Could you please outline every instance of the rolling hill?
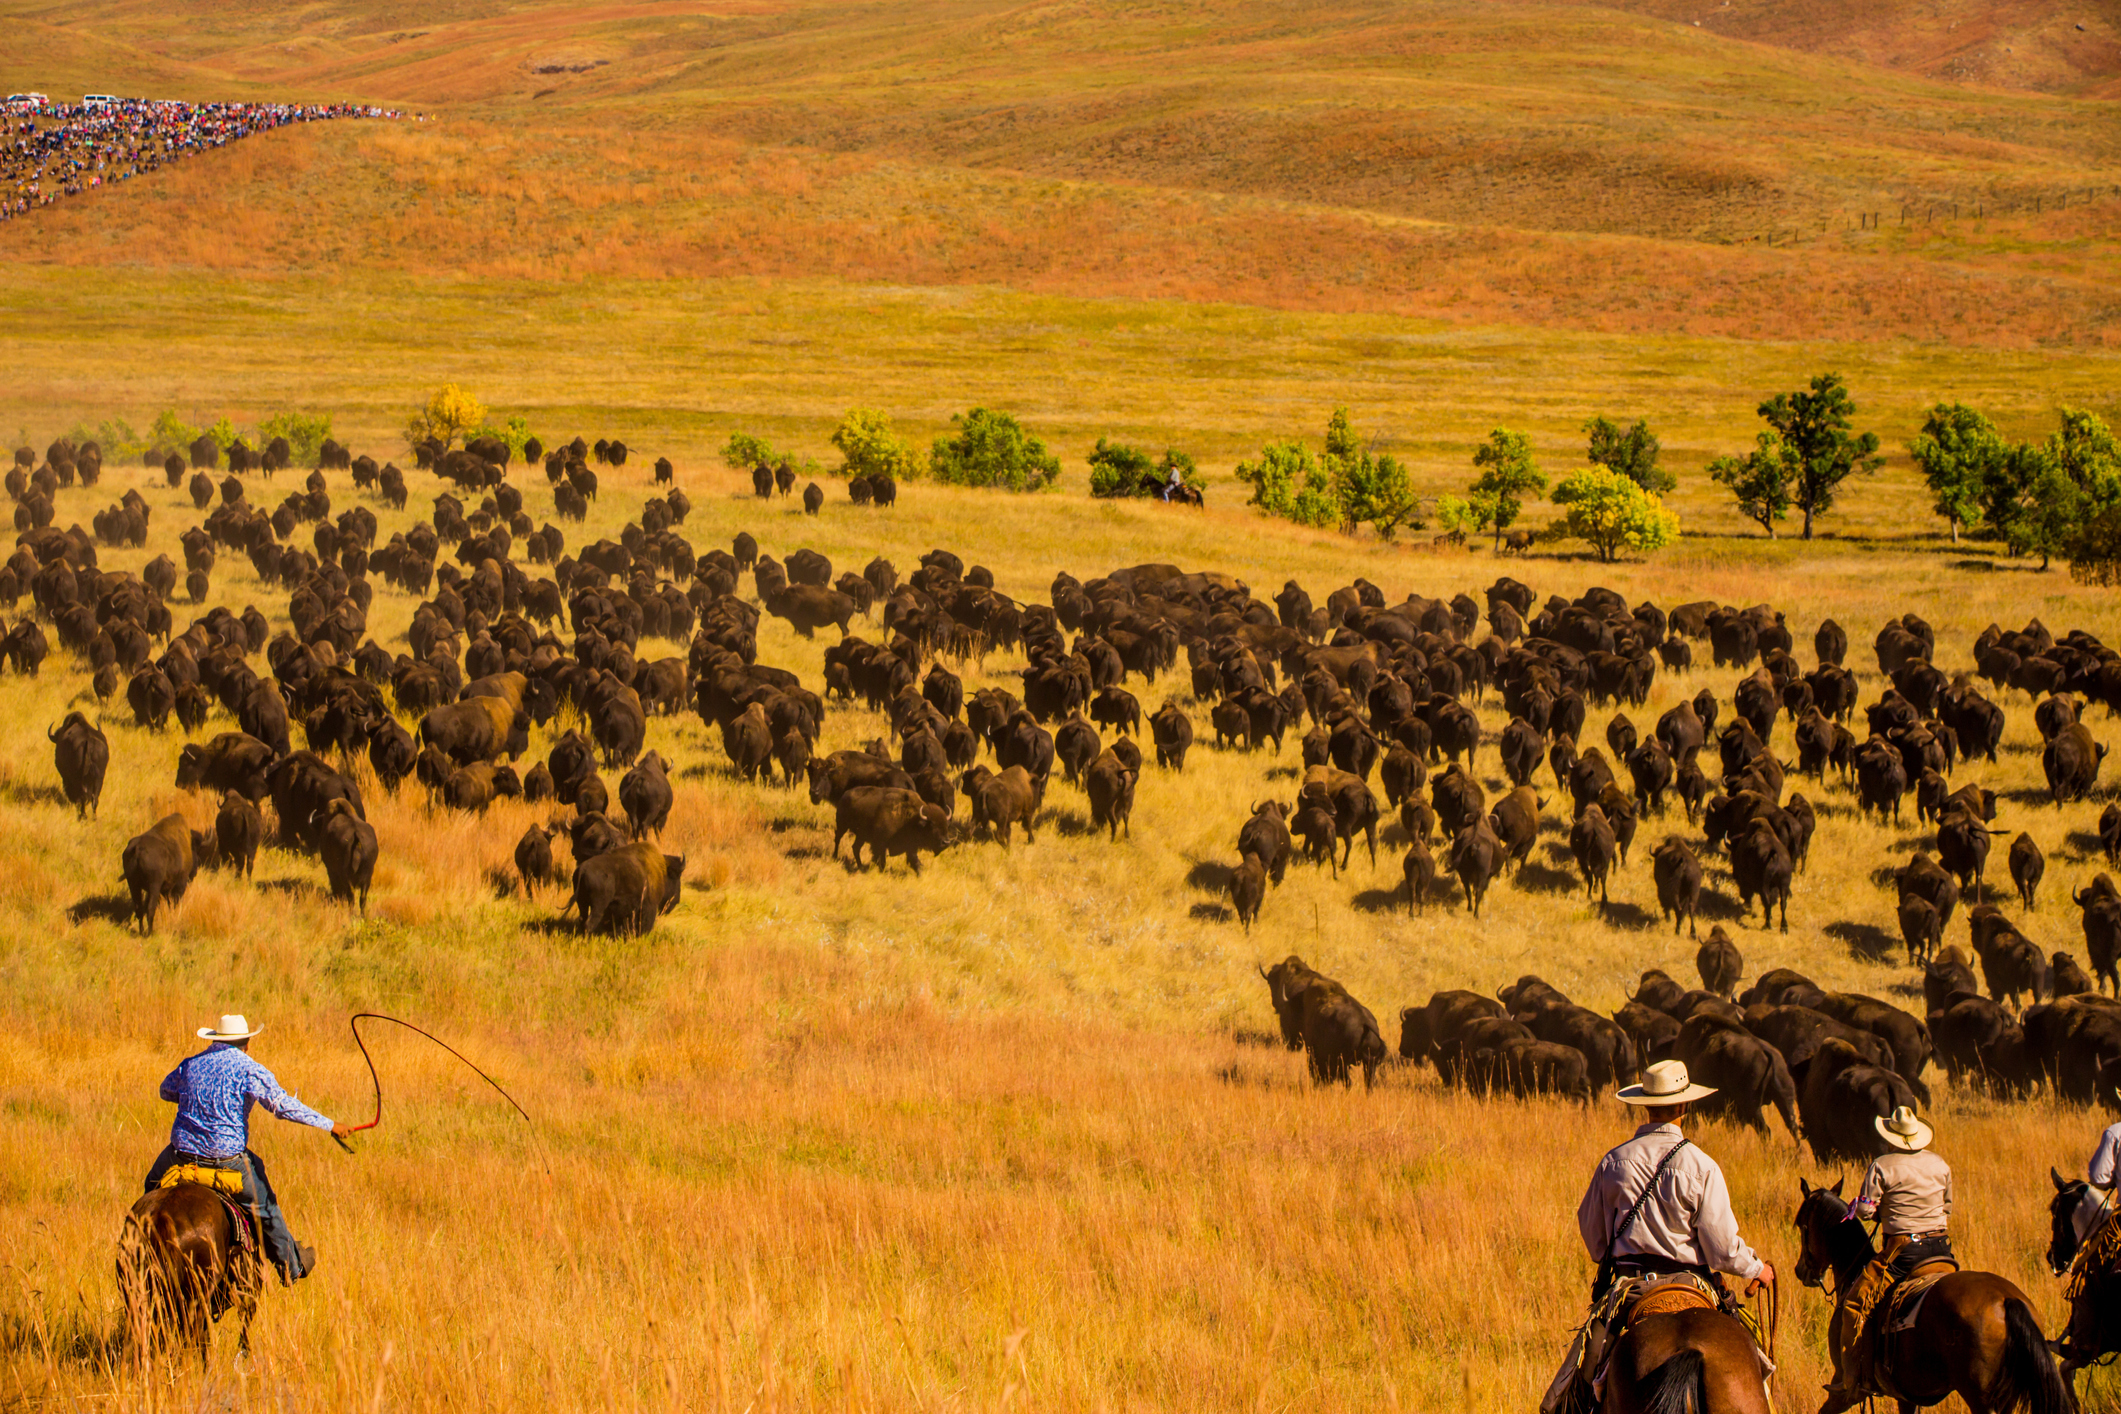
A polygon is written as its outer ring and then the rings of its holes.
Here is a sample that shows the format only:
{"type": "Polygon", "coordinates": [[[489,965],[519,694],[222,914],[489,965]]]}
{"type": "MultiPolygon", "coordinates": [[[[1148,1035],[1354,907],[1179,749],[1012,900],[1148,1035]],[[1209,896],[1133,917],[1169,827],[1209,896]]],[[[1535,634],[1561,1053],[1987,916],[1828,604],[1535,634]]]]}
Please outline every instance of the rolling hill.
{"type": "Polygon", "coordinates": [[[2114,326],[2121,134],[2098,99],[1967,87],[1835,54],[1796,52],[1649,15],[1558,5],[1279,8],[1261,4],[833,4],[441,6],[421,13],[321,4],[280,12],[178,5],[0,6],[25,42],[0,61],[5,85],[354,98],[422,107],[431,122],[290,132],[8,232],[11,259],[89,264],[144,261],[258,272],[330,266],[485,275],[820,278],[1177,298],[1649,333],[2104,344],[2114,326]]]}

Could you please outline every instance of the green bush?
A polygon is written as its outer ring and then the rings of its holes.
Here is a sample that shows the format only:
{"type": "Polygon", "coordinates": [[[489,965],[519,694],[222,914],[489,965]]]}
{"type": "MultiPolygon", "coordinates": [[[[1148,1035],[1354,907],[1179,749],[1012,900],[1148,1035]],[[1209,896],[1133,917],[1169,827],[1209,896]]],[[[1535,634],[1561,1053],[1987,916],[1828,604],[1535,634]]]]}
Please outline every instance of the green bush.
{"type": "Polygon", "coordinates": [[[725,465],[734,470],[749,471],[758,466],[776,466],[783,456],[765,440],[747,433],[737,432],[730,435],[721,452],[725,465]]]}
{"type": "Polygon", "coordinates": [[[93,428],[84,423],[76,425],[66,436],[78,447],[88,442],[94,442],[102,452],[106,460],[138,458],[150,445],[124,419],[105,419],[93,428]]]}
{"type": "Polygon", "coordinates": [[[1679,518],[1626,472],[1595,465],[1570,475],[1554,488],[1551,500],[1565,508],[1566,515],[1551,528],[1554,535],[1584,540],[1592,546],[1602,561],[1612,562],[1622,547],[1645,553],[1666,547],[1678,536],[1679,518]]]}
{"type": "Polygon", "coordinates": [[[493,438],[507,446],[512,460],[520,459],[532,434],[526,419],[515,415],[499,426],[488,423],[466,430],[464,436],[466,444],[482,438],[493,438]]]}
{"type": "Polygon", "coordinates": [[[174,452],[185,452],[201,434],[200,429],[183,421],[174,409],[164,409],[156,418],[149,430],[146,440],[149,445],[174,452]]]}
{"type": "Polygon", "coordinates": [[[1404,526],[1419,526],[1419,503],[1404,468],[1391,456],[1373,456],[1359,445],[1344,408],[1336,408],[1329,419],[1324,456],[1316,457],[1299,441],[1268,445],[1257,462],[1241,462],[1235,470],[1239,479],[1254,487],[1249,502],[1268,514],[1317,528],[1337,527],[1350,533],[1366,522],[1388,541],[1404,526]]]}
{"type": "Polygon", "coordinates": [[[832,444],[842,453],[843,461],[837,473],[844,478],[889,476],[893,481],[911,479],[918,475],[919,469],[911,447],[893,431],[885,414],[877,410],[855,409],[847,413],[832,436],[832,444]]]}
{"type": "Polygon", "coordinates": [[[292,461],[299,465],[314,465],[321,452],[322,443],[332,435],[332,422],[329,415],[313,415],[290,411],[276,414],[261,423],[258,430],[261,448],[277,436],[287,439],[292,461]]]}
{"type": "Polygon", "coordinates": [[[938,481],[956,485],[1004,488],[1016,492],[1036,491],[1052,484],[1060,476],[1060,463],[1039,440],[1026,434],[1011,414],[976,407],[952,419],[958,430],[954,436],[936,439],[930,451],[930,471],[938,481]]]}

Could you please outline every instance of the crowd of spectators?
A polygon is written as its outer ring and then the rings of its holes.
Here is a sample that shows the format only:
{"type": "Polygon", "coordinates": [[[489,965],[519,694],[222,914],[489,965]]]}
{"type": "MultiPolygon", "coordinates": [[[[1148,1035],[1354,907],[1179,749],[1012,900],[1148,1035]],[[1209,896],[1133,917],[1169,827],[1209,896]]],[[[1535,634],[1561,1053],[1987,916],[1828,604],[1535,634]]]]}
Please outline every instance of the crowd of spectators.
{"type": "Polygon", "coordinates": [[[402,118],[399,111],[354,104],[208,103],[88,96],[77,104],[54,103],[38,94],[17,94],[0,101],[0,221],[16,218],[61,199],[151,172],[186,155],[220,147],[252,134],[296,123],[351,118],[402,118]]]}

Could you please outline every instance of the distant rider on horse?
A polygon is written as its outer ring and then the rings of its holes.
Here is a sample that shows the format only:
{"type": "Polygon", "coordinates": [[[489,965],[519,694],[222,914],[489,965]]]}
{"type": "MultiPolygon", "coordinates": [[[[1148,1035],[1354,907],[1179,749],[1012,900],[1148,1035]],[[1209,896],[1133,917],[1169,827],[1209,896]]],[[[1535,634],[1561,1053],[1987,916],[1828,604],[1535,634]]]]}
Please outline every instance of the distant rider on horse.
{"type": "Polygon", "coordinates": [[[1588,1253],[1601,1264],[1592,1293],[1592,1310],[1541,1406],[1543,1413],[1594,1406],[1605,1350],[1639,1295],[1665,1285],[1693,1284],[1723,1307],[1729,1299],[1716,1273],[1729,1272],[1746,1281],[1747,1296],[1774,1281],[1774,1271],[1740,1237],[1721,1167],[1683,1135],[1680,1124],[1691,1104],[1716,1092],[1692,1081],[1682,1061],[1662,1061],[1647,1067],[1642,1083],[1621,1089],[1615,1098],[1644,1112],[1645,1124],[1601,1159],[1578,1209],[1579,1230],[1588,1253]]]}
{"type": "Polygon", "coordinates": [[[201,1027],[196,1034],[211,1046],[181,1063],[161,1084],[160,1097],[178,1106],[169,1143],[149,1171],[144,1186],[149,1193],[158,1189],[171,1168],[186,1165],[241,1175],[237,1201],[256,1209],[264,1248],[286,1284],[308,1275],[315,1263],[314,1248],[297,1244],[288,1228],[261,1160],[248,1150],[248,1119],[251,1106],[258,1103],[282,1119],[328,1130],[342,1138],[348,1132],[283,1089],[271,1073],[248,1055],[249,1041],[264,1029],[250,1027],[243,1015],[223,1015],[218,1027],[201,1027]]]}
{"type": "Polygon", "coordinates": [[[1873,1123],[1887,1149],[1872,1162],[1857,1196],[1849,1203],[1847,1221],[1877,1219],[1881,1244],[1877,1257],[1842,1291],[1830,1332],[1836,1379],[1826,1387],[1829,1394],[1861,1399],[1875,1387],[1864,1329],[1872,1311],[1894,1286],[1927,1263],[1956,1262],[1947,1231],[1952,1198],[1952,1175],[1948,1164],[1929,1149],[1934,1131],[1902,1105],[1873,1123]]]}

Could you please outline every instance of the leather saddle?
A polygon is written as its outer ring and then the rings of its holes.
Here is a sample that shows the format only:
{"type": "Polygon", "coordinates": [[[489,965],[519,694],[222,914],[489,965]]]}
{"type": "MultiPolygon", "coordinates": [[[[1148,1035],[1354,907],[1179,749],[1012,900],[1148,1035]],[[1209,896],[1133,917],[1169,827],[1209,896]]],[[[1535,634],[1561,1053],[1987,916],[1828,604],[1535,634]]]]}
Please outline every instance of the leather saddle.
{"type": "Polygon", "coordinates": [[[1881,1394],[1894,1399],[1902,1398],[1893,1370],[1893,1338],[1912,1329],[1918,1321],[1927,1297],[1940,1280],[1961,1270],[1953,1258],[1945,1257],[1923,1262],[1889,1288],[1866,1319],[1863,1338],[1871,1353],[1869,1368],[1881,1394]]]}

